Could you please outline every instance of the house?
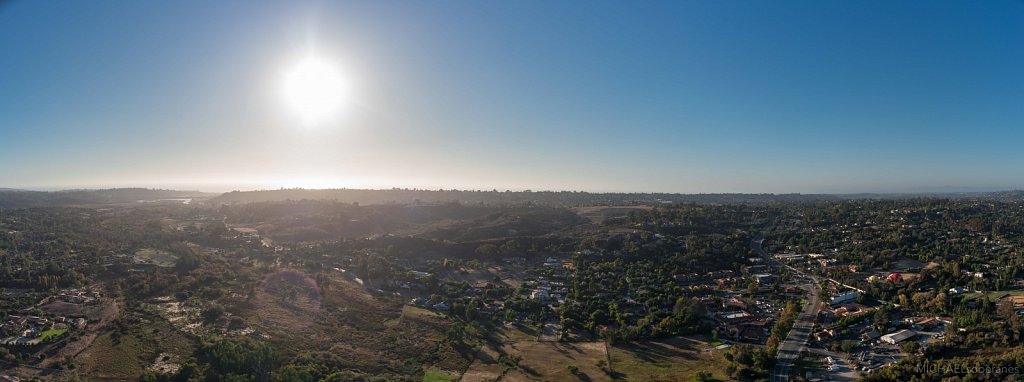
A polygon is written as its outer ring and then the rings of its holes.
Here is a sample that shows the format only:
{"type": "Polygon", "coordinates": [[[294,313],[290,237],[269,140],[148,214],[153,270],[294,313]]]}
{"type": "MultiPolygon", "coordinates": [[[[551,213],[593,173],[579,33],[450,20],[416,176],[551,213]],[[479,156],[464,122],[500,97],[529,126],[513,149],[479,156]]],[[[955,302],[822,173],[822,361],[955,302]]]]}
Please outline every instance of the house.
{"type": "Polygon", "coordinates": [[[785,294],[793,296],[802,296],[803,294],[803,290],[795,286],[790,286],[785,289],[785,294]]]}
{"type": "Polygon", "coordinates": [[[805,255],[801,254],[791,253],[787,253],[783,254],[777,254],[773,256],[778,260],[783,261],[790,261],[803,260],[805,256],[805,255]]]}
{"type": "Polygon", "coordinates": [[[892,344],[896,344],[916,336],[916,332],[910,330],[904,329],[899,331],[881,336],[881,340],[886,343],[892,344]]]}
{"type": "Polygon", "coordinates": [[[926,318],[916,322],[911,326],[916,330],[940,330],[946,323],[945,321],[937,317],[932,317],[930,318],[926,318]]]}
{"type": "Polygon", "coordinates": [[[887,281],[894,284],[901,285],[904,283],[904,279],[903,275],[898,272],[894,272],[887,276],[885,279],[887,281]]]}
{"type": "Polygon", "coordinates": [[[862,341],[867,342],[868,342],[876,340],[881,337],[881,334],[876,330],[872,330],[862,334],[861,337],[862,341]]]}
{"type": "Polygon", "coordinates": [[[762,273],[771,269],[766,265],[759,264],[757,265],[746,266],[742,268],[742,271],[747,274],[753,274],[762,273]]]}
{"type": "Polygon", "coordinates": [[[719,314],[720,321],[728,323],[735,323],[748,321],[752,318],[750,314],[746,312],[740,311],[736,311],[734,312],[724,312],[719,314]]]}
{"type": "Polygon", "coordinates": [[[752,342],[761,340],[764,337],[765,331],[763,326],[751,325],[744,325],[738,336],[740,340],[752,342]]]}
{"type": "Polygon", "coordinates": [[[771,284],[775,282],[775,276],[771,274],[759,274],[755,275],[755,279],[756,279],[758,284],[761,285],[767,285],[771,284]]]}
{"type": "Polygon", "coordinates": [[[825,329],[814,334],[815,340],[821,342],[831,339],[835,337],[835,333],[833,329],[825,329]]]}
{"type": "Polygon", "coordinates": [[[838,317],[843,317],[854,316],[866,313],[870,309],[866,306],[860,304],[854,303],[843,303],[834,309],[833,313],[838,317]]]}
{"type": "Polygon", "coordinates": [[[536,299],[543,300],[549,299],[550,297],[549,291],[542,289],[537,289],[533,291],[532,290],[531,297],[532,299],[536,299]]]}
{"type": "Polygon", "coordinates": [[[723,307],[728,308],[737,308],[741,310],[746,310],[748,307],[747,303],[734,297],[731,297],[723,302],[723,307]]]}

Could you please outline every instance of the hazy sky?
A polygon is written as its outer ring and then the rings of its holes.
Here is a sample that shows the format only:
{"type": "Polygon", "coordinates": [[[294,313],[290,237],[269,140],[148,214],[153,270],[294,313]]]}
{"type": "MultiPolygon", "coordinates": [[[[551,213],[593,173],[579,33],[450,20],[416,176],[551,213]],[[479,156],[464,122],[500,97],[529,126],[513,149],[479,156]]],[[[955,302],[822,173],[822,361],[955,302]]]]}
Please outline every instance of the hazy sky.
{"type": "Polygon", "coordinates": [[[870,192],[1024,188],[1024,2],[1016,1],[506,1],[273,1],[0,1],[0,187],[154,186],[214,190],[260,187],[395,187],[700,192],[870,192]],[[333,64],[353,86],[346,112],[326,124],[307,126],[286,106],[281,93],[284,72],[312,50],[333,64]]]}

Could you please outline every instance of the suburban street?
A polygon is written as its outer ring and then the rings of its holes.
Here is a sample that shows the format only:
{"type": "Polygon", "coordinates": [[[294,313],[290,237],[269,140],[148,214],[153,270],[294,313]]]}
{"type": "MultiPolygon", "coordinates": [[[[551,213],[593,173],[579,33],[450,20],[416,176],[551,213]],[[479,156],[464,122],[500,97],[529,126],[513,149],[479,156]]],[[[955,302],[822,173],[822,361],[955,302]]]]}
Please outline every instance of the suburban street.
{"type": "Polygon", "coordinates": [[[801,351],[805,350],[816,317],[820,309],[820,302],[818,297],[819,287],[816,281],[803,286],[808,293],[808,299],[794,325],[784,341],[780,345],[778,351],[776,364],[771,373],[770,379],[772,382],[779,381],[788,381],[790,369],[799,357],[801,351]]]}
{"type": "MultiPolygon", "coordinates": [[[[820,292],[820,286],[817,278],[789,266],[784,266],[795,274],[807,281],[802,287],[807,294],[807,301],[786,338],[779,346],[776,365],[772,370],[770,376],[770,382],[788,381],[790,369],[799,357],[801,351],[805,350],[808,341],[816,318],[820,310],[821,302],[819,298],[820,292]]],[[[756,239],[751,242],[751,246],[767,261],[771,263],[776,263],[772,257],[763,249],[763,239],[756,239]]]]}

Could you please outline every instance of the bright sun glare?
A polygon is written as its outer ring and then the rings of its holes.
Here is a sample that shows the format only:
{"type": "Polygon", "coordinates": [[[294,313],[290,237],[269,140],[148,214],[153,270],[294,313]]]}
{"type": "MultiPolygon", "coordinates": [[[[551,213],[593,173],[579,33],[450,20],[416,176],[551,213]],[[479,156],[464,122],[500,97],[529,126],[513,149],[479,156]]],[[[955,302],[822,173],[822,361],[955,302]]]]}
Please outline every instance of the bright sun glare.
{"type": "Polygon", "coordinates": [[[309,56],[298,62],[285,73],[284,82],[284,97],[289,108],[298,115],[307,126],[322,124],[343,111],[349,101],[349,84],[336,67],[329,62],[319,57],[309,56]]]}

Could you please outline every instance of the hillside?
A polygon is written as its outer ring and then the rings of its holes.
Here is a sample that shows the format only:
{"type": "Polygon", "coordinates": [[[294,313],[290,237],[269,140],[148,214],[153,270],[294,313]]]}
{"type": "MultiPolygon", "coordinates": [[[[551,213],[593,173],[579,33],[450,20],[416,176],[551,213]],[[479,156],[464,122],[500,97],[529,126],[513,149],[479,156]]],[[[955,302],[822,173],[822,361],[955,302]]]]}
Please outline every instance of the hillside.
{"type": "Polygon", "coordinates": [[[724,204],[733,203],[761,203],[794,201],[839,200],[843,196],[819,194],[685,194],[663,193],[596,193],[573,191],[499,191],[394,189],[382,190],[353,189],[282,189],[254,191],[233,191],[211,199],[209,203],[229,204],[294,200],[330,200],[347,203],[372,204],[431,204],[457,202],[467,204],[516,205],[532,204],[559,207],[570,207],[612,205],[653,205],[671,203],[724,204]]]}
{"type": "Polygon", "coordinates": [[[160,201],[162,199],[197,199],[206,198],[216,195],[194,191],[165,190],[155,189],[133,188],[118,188],[116,189],[88,190],[69,190],[48,192],[5,189],[0,190],[0,208],[15,208],[101,204],[136,203],[141,201],[150,202],[160,201]]]}

